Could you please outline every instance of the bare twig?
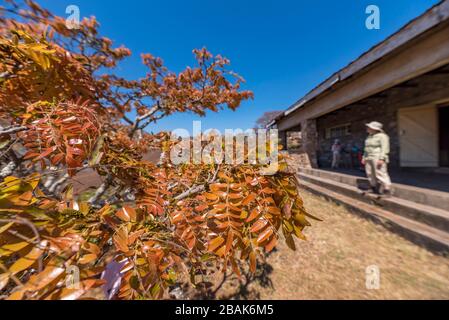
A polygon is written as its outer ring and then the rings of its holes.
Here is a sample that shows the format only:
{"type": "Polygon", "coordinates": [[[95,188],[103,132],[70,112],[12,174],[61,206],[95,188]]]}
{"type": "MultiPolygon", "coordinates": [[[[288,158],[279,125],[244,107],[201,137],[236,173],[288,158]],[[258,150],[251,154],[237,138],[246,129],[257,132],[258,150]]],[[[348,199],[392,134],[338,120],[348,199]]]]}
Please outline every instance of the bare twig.
{"type": "Polygon", "coordinates": [[[67,173],[64,175],[59,179],[53,183],[52,184],[48,189],[48,190],[50,193],[54,193],[58,188],[60,186],[66,182],[70,177],[71,176],[67,173]]]}
{"type": "Polygon", "coordinates": [[[112,183],[113,179],[111,175],[108,175],[102,185],[97,189],[95,193],[87,202],[93,206],[99,205],[98,204],[98,203],[103,195],[104,195],[112,183]]]}
{"type": "Polygon", "coordinates": [[[23,285],[21,281],[13,274],[2,264],[0,262],[0,268],[3,272],[4,273],[9,274],[9,277],[15,282],[17,286],[22,287],[23,285]]]}
{"type": "Polygon", "coordinates": [[[0,74],[0,79],[5,79],[5,80],[11,77],[12,75],[10,72],[6,71],[1,73],[0,74]]]}
{"type": "MultiPolygon", "coordinates": [[[[141,126],[141,122],[146,120],[151,117],[159,111],[161,110],[161,107],[159,103],[157,103],[153,107],[152,106],[148,112],[141,116],[137,117],[133,125],[133,127],[130,133],[130,137],[133,137],[135,133],[139,130],[144,129],[141,126]]],[[[145,126],[146,127],[148,124],[145,126]]]]}
{"type": "Polygon", "coordinates": [[[200,186],[195,186],[191,188],[183,193],[174,198],[175,201],[179,201],[189,197],[190,196],[197,193],[205,191],[205,185],[198,185],[200,186]]]}
{"type": "Polygon", "coordinates": [[[12,149],[6,153],[6,157],[7,155],[9,161],[7,165],[1,169],[0,174],[0,179],[3,179],[13,174],[14,170],[16,170],[20,165],[21,160],[20,160],[12,149]]]}
{"type": "Polygon", "coordinates": [[[7,128],[0,130],[0,135],[13,134],[24,131],[27,131],[28,129],[28,128],[24,126],[19,126],[21,127],[13,127],[7,128]]]}
{"type": "Polygon", "coordinates": [[[0,149],[0,150],[4,150],[0,156],[0,158],[3,158],[11,149],[16,142],[17,144],[18,139],[11,139],[8,143],[1,148],[0,149]]]}
{"type": "MultiPolygon", "coordinates": [[[[22,217],[18,217],[14,219],[0,219],[0,223],[8,223],[13,222],[13,223],[25,225],[31,229],[35,236],[36,240],[36,241],[40,246],[41,240],[41,238],[39,233],[37,229],[33,223],[27,219],[22,217]]],[[[41,255],[38,260],[38,271],[42,273],[43,267],[42,255],[41,255]]]]}
{"type": "Polygon", "coordinates": [[[0,179],[3,179],[11,175],[18,166],[17,165],[15,161],[11,160],[5,167],[4,166],[0,172],[0,179]]]}
{"type": "Polygon", "coordinates": [[[218,165],[216,169],[213,177],[206,183],[202,185],[193,186],[189,189],[181,194],[174,198],[175,201],[179,201],[189,197],[192,195],[205,191],[206,187],[207,184],[211,184],[215,182],[219,171],[220,170],[220,166],[218,165]]]}

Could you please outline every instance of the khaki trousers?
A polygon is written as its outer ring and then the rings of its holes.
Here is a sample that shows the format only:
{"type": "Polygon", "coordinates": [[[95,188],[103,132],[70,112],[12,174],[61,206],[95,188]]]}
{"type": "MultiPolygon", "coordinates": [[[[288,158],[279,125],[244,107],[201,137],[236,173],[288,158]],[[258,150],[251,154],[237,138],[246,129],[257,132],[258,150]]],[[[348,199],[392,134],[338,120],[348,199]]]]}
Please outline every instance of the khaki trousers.
{"type": "Polygon", "coordinates": [[[340,164],[340,161],[341,157],[340,153],[333,153],[332,169],[333,168],[339,168],[340,164]]]}
{"type": "Polygon", "coordinates": [[[392,183],[390,177],[388,173],[388,166],[385,162],[379,169],[377,164],[379,160],[375,159],[370,160],[366,160],[365,168],[367,176],[371,186],[375,188],[379,185],[381,191],[391,190],[392,183]]]}

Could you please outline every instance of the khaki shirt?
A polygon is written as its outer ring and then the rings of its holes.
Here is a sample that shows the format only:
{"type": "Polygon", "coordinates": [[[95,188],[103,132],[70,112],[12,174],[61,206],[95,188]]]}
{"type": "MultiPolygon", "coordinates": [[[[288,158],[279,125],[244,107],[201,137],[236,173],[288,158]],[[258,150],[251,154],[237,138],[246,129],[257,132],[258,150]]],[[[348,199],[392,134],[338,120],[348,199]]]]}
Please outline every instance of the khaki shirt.
{"type": "Polygon", "coordinates": [[[389,163],[390,144],[390,140],[387,134],[383,133],[384,132],[380,132],[375,134],[368,136],[365,142],[365,149],[363,158],[366,160],[383,160],[389,163]]]}

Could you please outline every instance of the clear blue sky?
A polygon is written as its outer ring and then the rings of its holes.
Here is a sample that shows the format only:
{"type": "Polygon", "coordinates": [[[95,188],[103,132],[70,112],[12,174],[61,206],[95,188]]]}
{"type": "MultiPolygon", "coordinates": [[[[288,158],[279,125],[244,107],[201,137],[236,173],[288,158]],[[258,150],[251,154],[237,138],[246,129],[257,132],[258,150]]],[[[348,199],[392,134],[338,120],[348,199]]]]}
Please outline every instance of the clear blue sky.
{"type": "MultiPolygon", "coordinates": [[[[140,53],[149,52],[162,58],[170,69],[178,71],[193,63],[192,49],[205,46],[215,54],[221,54],[232,60],[232,69],[242,75],[247,81],[245,87],[255,93],[255,99],[246,103],[236,112],[224,111],[202,118],[203,129],[214,128],[221,130],[228,128],[251,128],[258,117],[266,111],[285,109],[330,75],[397,30],[410,20],[418,16],[439,1],[435,0],[306,0],[221,0],[108,0],[39,0],[41,4],[56,14],[64,16],[67,5],[74,4],[79,6],[82,16],[95,15],[100,22],[102,34],[114,40],[117,45],[123,44],[132,50],[134,56],[120,66],[118,73],[126,77],[135,78],[144,76],[146,71],[140,63],[140,53]],[[381,30],[367,30],[365,26],[365,8],[371,4],[379,5],[381,12],[381,30]]],[[[183,114],[172,116],[160,122],[152,130],[172,130],[178,128],[190,128],[193,120],[198,120],[198,116],[183,114]]]]}

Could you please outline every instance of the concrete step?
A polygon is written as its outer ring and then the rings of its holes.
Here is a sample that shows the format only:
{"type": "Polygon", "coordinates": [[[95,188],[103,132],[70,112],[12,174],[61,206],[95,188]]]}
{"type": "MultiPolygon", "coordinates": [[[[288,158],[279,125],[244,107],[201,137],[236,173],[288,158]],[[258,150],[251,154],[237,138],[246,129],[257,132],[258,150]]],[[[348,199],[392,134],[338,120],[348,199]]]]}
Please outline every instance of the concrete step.
{"type": "Polygon", "coordinates": [[[417,203],[396,197],[386,198],[380,198],[375,195],[366,193],[356,187],[340,182],[299,172],[298,175],[299,179],[328,189],[369,204],[376,205],[391,212],[409,219],[417,221],[428,225],[434,228],[449,232],[449,211],[417,203]]]}
{"type": "MultiPolygon", "coordinates": [[[[413,202],[416,203],[449,211],[449,193],[440,191],[416,187],[395,183],[393,186],[393,191],[396,198],[399,198],[407,201],[413,199],[413,202]]],[[[369,185],[367,178],[345,174],[323,170],[317,169],[300,168],[299,172],[314,176],[331,180],[359,188],[367,188],[369,185]]]]}
{"type": "Polygon", "coordinates": [[[432,227],[426,224],[415,221],[396,214],[379,207],[353,198],[342,194],[337,191],[331,190],[307,181],[299,179],[300,185],[306,190],[315,194],[319,195],[343,205],[351,211],[382,225],[388,229],[419,245],[424,247],[436,253],[445,255],[449,254],[449,233],[432,227]]]}

